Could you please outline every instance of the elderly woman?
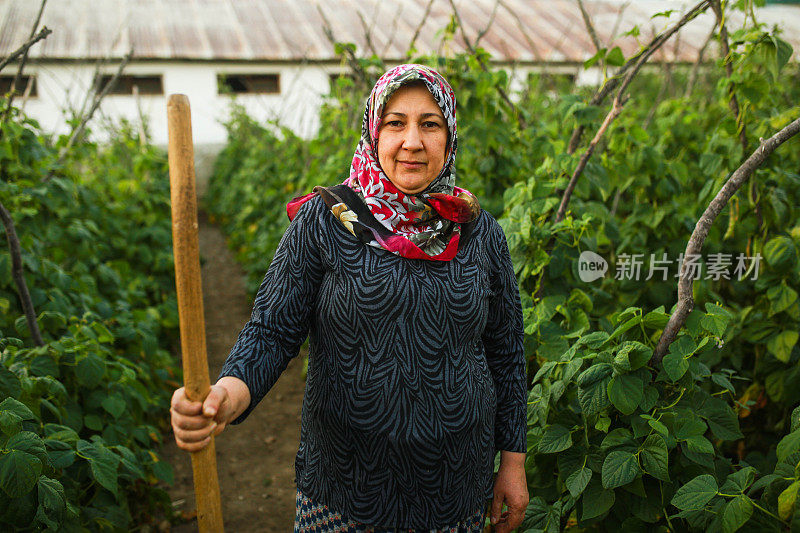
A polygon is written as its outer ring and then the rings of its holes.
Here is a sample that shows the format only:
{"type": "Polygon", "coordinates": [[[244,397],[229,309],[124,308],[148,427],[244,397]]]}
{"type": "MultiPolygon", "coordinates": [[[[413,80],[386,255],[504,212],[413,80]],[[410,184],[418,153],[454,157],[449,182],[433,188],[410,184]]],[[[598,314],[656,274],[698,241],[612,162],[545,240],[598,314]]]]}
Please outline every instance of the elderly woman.
{"type": "Polygon", "coordinates": [[[313,193],[294,200],[286,207],[291,221],[258,292],[252,316],[241,332],[209,396],[202,404],[189,402],[181,388],[172,397],[172,424],[179,447],[189,451],[200,449],[229,424],[242,422],[275,382],[310,333],[309,365],[302,411],[300,446],[296,458],[297,507],[295,531],[481,531],[490,499],[490,517],[498,532],[511,531],[521,523],[528,498],[524,467],[526,443],[526,395],[520,300],[504,234],[496,221],[479,207],[474,195],[454,185],[457,138],[454,94],[449,84],[435,70],[419,65],[400,65],[380,77],[367,102],[362,131],[347,181],[334,187],[316,187],[313,193]],[[500,468],[494,477],[494,458],[500,452],[500,468]]]}

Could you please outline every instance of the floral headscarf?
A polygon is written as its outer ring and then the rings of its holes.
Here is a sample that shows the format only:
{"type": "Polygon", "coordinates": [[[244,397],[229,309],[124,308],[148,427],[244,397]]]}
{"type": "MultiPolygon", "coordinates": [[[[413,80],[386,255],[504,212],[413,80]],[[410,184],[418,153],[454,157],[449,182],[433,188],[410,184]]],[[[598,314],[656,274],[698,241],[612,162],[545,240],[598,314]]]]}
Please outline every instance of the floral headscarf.
{"type": "Polygon", "coordinates": [[[300,205],[319,193],[338,220],[354,235],[370,245],[382,248],[407,258],[449,261],[456,255],[461,234],[461,225],[473,221],[481,211],[476,198],[467,191],[455,186],[455,157],[457,146],[456,102],[454,92],[446,80],[434,70],[426,66],[414,64],[404,64],[389,70],[378,80],[367,101],[362,126],[362,133],[352,161],[349,176],[341,186],[328,188],[315,187],[312,194],[295,199],[287,205],[287,212],[292,219],[300,205]],[[419,79],[431,93],[442,112],[448,127],[447,152],[442,170],[422,192],[411,195],[403,193],[387,177],[378,163],[377,142],[384,107],[394,92],[401,87],[419,79]]]}

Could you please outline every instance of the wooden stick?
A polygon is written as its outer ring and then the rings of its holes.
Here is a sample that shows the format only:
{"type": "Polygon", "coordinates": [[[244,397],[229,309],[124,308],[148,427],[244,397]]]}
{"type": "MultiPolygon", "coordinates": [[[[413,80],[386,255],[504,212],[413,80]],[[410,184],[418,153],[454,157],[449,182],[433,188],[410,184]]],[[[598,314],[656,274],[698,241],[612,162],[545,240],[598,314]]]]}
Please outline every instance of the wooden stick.
{"type": "MultiPolygon", "coordinates": [[[[187,397],[193,401],[203,401],[209,393],[210,385],[207,360],[199,253],[197,208],[190,110],[188,98],[184,95],[174,94],[169,97],[167,108],[169,137],[168,154],[171,194],[173,241],[185,389],[187,397]]],[[[209,445],[197,452],[191,452],[197,510],[198,527],[201,533],[223,531],[220,495],[216,464],[215,444],[213,436],[209,445]]]]}

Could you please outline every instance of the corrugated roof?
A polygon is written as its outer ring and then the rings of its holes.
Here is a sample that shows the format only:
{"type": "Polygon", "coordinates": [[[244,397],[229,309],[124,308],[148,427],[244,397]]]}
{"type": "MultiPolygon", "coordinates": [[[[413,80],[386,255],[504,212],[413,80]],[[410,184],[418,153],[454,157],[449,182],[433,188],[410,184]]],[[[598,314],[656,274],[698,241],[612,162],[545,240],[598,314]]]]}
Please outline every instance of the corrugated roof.
{"type": "MultiPolygon", "coordinates": [[[[369,0],[49,0],[42,21],[54,33],[30,50],[30,58],[81,59],[123,56],[131,47],[138,59],[160,59],[290,61],[325,61],[338,59],[325,33],[326,19],[337,41],[355,43],[365,54],[374,51],[388,60],[401,60],[419,26],[416,49],[423,53],[441,51],[441,34],[453,15],[450,0],[433,0],[429,15],[420,28],[429,0],[409,0],[390,2],[369,0]]],[[[456,5],[470,41],[493,20],[480,43],[496,61],[581,63],[595,53],[575,0],[455,0],[456,5]]],[[[639,0],[627,3],[615,1],[585,0],[601,42],[620,46],[627,57],[689,8],[688,2],[639,0]],[[619,36],[637,24],[642,34],[637,38],[619,36]],[[651,18],[653,14],[673,8],[672,16],[651,18]]],[[[5,56],[25,42],[40,5],[39,0],[0,0],[0,56],[5,56]]],[[[670,61],[693,61],[715,22],[711,14],[704,14],[688,24],[655,58],[670,61]]],[[[756,18],[770,26],[777,23],[784,31],[784,39],[800,50],[800,6],[770,6],[758,9],[756,18]]],[[[465,50],[459,31],[447,48],[456,52],[465,50]]],[[[734,12],[727,23],[734,28],[741,24],[741,17],[734,12]]]]}

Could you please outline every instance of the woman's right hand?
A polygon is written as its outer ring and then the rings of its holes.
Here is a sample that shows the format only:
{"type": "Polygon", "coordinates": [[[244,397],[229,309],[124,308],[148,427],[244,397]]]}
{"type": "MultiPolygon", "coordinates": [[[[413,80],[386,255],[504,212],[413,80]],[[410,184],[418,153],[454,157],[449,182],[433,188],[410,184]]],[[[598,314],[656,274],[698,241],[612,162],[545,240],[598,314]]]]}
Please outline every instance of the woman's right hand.
{"type": "Polygon", "coordinates": [[[176,442],[179,448],[189,452],[195,452],[201,450],[209,444],[212,436],[218,435],[250,404],[250,393],[243,381],[231,377],[223,377],[216,384],[212,386],[209,393],[203,402],[189,400],[186,395],[184,386],[174,391],[172,398],[170,411],[171,415],[171,422],[176,442]]]}

